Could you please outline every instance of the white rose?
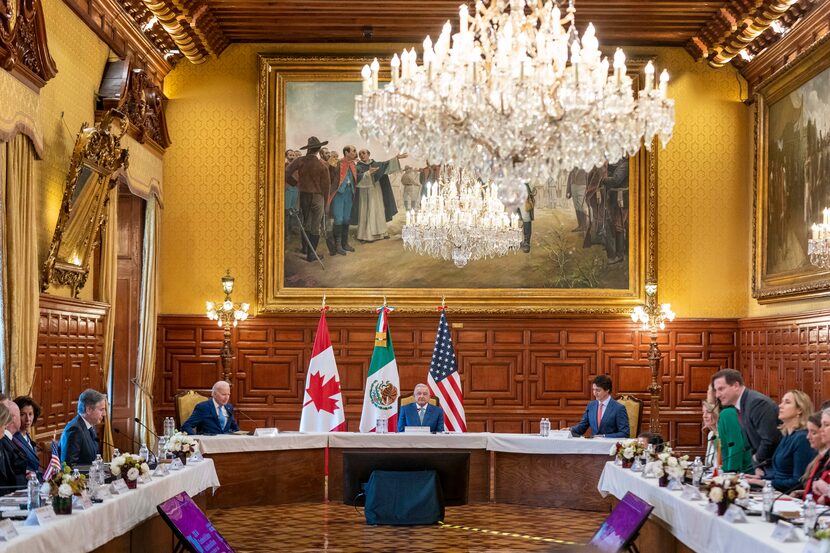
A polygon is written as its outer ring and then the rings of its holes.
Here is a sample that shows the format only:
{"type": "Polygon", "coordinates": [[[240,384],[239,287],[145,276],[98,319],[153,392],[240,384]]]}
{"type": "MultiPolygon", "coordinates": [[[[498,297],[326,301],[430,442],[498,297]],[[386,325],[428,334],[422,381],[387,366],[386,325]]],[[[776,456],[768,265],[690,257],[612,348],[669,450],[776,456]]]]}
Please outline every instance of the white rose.
{"type": "Polygon", "coordinates": [[[121,467],[122,466],[113,464],[110,468],[112,475],[117,476],[119,476],[121,472],[121,467]]]}
{"type": "Polygon", "coordinates": [[[140,467],[142,474],[146,474],[150,472],[150,469],[147,463],[142,463],[140,467]]]}
{"type": "Polygon", "coordinates": [[[624,449],[623,454],[623,456],[627,459],[632,459],[634,456],[634,452],[633,448],[628,448],[624,449]]]}
{"type": "Polygon", "coordinates": [[[73,494],[73,490],[69,484],[64,483],[59,486],[58,493],[60,497],[65,498],[70,498],[73,494]]]}
{"type": "Polygon", "coordinates": [[[129,469],[127,473],[127,477],[130,481],[134,481],[138,479],[139,475],[139,471],[137,468],[133,467],[129,469]]]}
{"type": "Polygon", "coordinates": [[[718,487],[713,487],[709,492],[709,497],[713,502],[718,503],[722,501],[723,497],[723,490],[718,487]]]}
{"type": "Polygon", "coordinates": [[[736,487],[736,490],[738,498],[743,498],[747,496],[747,491],[744,487],[740,485],[736,487]]]}
{"type": "Polygon", "coordinates": [[[112,460],[111,465],[112,466],[116,466],[120,467],[121,466],[125,463],[125,460],[123,456],[119,456],[112,460]]]}
{"type": "Polygon", "coordinates": [[[713,482],[716,484],[721,485],[723,484],[723,477],[719,475],[713,478],[713,482]]]}
{"type": "Polygon", "coordinates": [[[665,461],[670,467],[674,467],[678,466],[678,460],[674,457],[667,457],[669,458],[665,461]]]}
{"type": "Polygon", "coordinates": [[[139,455],[133,454],[132,453],[131,457],[133,461],[140,462],[142,459],[139,455]]]}

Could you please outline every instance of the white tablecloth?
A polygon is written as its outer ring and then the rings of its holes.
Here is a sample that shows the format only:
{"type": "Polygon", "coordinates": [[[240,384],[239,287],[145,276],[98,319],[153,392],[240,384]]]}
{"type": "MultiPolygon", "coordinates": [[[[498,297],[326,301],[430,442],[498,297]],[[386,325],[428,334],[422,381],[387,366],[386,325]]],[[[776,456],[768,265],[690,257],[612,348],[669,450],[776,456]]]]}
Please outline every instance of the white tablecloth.
{"type": "Polygon", "coordinates": [[[457,449],[486,449],[488,434],[482,433],[434,434],[427,433],[423,434],[415,433],[386,434],[339,432],[329,434],[329,447],[336,448],[431,448],[438,449],[442,448],[457,449]]]}
{"type": "Polygon", "coordinates": [[[275,436],[250,436],[229,434],[212,436],[198,436],[202,453],[207,454],[217,454],[226,453],[301,449],[316,449],[325,448],[328,443],[328,434],[324,433],[303,434],[297,433],[282,433],[275,436]]]}
{"type": "Polygon", "coordinates": [[[603,438],[589,439],[578,437],[570,438],[550,437],[542,437],[538,435],[518,434],[489,434],[487,448],[491,451],[513,453],[538,454],[585,454],[610,456],[611,445],[616,443],[618,439],[607,439],[603,438]]]}
{"type": "Polygon", "coordinates": [[[609,493],[620,499],[629,491],[655,507],[651,515],[661,519],[676,538],[695,551],[703,553],[770,553],[775,552],[802,553],[805,545],[804,536],[799,528],[798,532],[802,542],[783,543],[770,539],[775,525],[763,521],[761,517],[747,517],[748,523],[733,523],[704,510],[706,500],[693,502],[682,499],[679,491],[673,492],[659,486],[656,479],[646,479],[628,469],[624,469],[609,462],[602,473],[598,486],[600,492],[604,497],[609,493]]]}
{"type": "Polygon", "coordinates": [[[44,526],[24,526],[22,522],[15,523],[19,536],[6,543],[0,542],[0,552],[18,553],[50,552],[70,553],[91,551],[126,533],[157,513],[157,505],[184,490],[192,497],[209,488],[216,489],[220,484],[212,460],[207,459],[202,462],[188,465],[180,471],[172,472],[167,476],[158,478],[147,484],[139,484],[138,488],[125,494],[107,497],[103,503],[94,505],[90,510],[73,510],[73,514],[68,516],[58,516],[57,520],[44,526]]]}

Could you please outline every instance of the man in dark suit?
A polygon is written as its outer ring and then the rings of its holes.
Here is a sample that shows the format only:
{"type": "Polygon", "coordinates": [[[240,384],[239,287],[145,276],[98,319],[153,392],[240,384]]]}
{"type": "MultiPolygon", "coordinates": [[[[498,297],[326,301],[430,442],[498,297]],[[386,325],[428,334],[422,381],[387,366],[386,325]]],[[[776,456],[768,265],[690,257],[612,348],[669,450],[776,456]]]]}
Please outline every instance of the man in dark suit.
{"type": "Polygon", "coordinates": [[[766,395],[746,387],[741,373],[733,369],[723,369],[712,375],[712,383],[717,399],[725,406],[734,406],[738,414],[738,419],[742,430],[753,452],[753,461],[759,470],[770,463],[776,448],[782,436],[779,426],[778,414],[779,410],[777,404],[766,395]]]}
{"type": "Polygon", "coordinates": [[[590,427],[593,437],[627,438],[631,435],[628,416],[626,408],[611,397],[612,381],[608,375],[599,375],[593,380],[592,391],[595,399],[588,404],[580,422],[576,425],[562,430],[569,430],[575,435],[583,435],[590,427]]]}
{"type": "Polygon", "coordinates": [[[106,411],[106,395],[92,389],[87,389],[79,395],[77,410],[78,415],[67,424],[62,433],[60,443],[61,462],[74,467],[78,465],[91,465],[99,451],[98,437],[95,427],[102,422],[106,411]]]}
{"type": "Polygon", "coordinates": [[[212,388],[212,398],[196,405],[192,413],[182,426],[181,430],[188,434],[201,434],[205,435],[229,433],[238,431],[239,427],[233,415],[233,406],[229,403],[230,393],[230,386],[228,382],[218,380],[212,388]]]}
{"type": "Polygon", "coordinates": [[[415,401],[402,407],[399,414],[397,432],[404,432],[407,426],[421,426],[430,428],[430,432],[435,433],[444,431],[444,412],[440,407],[429,404],[430,394],[429,387],[424,384],[417,384],[413,392],[415,401]]]}

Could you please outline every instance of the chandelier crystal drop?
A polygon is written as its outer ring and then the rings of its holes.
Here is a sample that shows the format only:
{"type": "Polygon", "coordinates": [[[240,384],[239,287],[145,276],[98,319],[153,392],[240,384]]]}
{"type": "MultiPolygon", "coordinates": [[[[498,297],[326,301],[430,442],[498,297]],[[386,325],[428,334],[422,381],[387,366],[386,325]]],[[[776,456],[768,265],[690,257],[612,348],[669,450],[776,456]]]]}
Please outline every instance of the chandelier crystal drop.
{"type": "Polygon", "coordinates": [[[405,151],[435,163],[464,167],[501,187],[504,183],[516,188],[526,182],[546,182],[563,171],[591,168],[635,154],[643,142],[648,150],[657,135],[665,148],[674,127],[674,101],[666,98],[668,73],[664,70],[656,81],[652,62],[646,66],[643,89],[635,100],[622,49],[616,51],[609,75],[609,59],[602,56],[592,23],[580,39],[574,24],[575,9],[572,0],[564,15],[552,0],[491,0],[488,4],[478,1],[471,15],[466,5],[461,6],[458,32],[454,34],[448,21],[435,44],[428,36],[424,42],[421,65],[413,48],[391,58],[391,81],[382,88],[378,86],[379,62],[363,67],[363,94],[356,97],[355,117],[362,137],[376,139],[391,151],[405,151]]]}
{"type": "Polygon", "coordinates": [[[420,254],[452,261],[459,268],[463,267],[470,261],[501,256],[518,251],[522,240],[522,230],[518,223],[518,213],[510,215],[498,197],[496,188],[464,174],[459,171],[445,170],[443,176],[436,182],[427,184],[427,194],[421,201],[420,210],[408,210],[402,232],[404,247],[420,254]]]}

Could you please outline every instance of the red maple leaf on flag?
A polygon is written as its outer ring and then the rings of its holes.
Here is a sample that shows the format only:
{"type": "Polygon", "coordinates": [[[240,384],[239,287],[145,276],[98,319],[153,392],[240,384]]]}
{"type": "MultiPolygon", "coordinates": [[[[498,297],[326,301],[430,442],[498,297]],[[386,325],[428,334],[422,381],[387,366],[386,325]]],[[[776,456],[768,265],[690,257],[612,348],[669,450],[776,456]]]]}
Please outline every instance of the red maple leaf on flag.
{"type": "MultiPolygon", "coordinates": [[[[332,396],[339,394],[341,391],[340,385],[333,376],[327,381],[323,382],[323,376],[319,372],[310,374],[309,385],[306,391],[311,398],[310,402],[313,402],[318,412],[325,411],[332,413],[339,408],[337,399],[332,399],[332,396]]],[[[304,405],[309,405],[307,401],[304,405]]]]}

